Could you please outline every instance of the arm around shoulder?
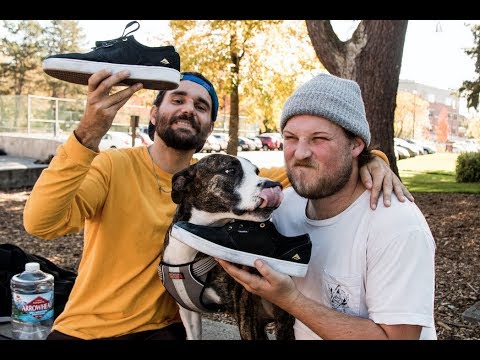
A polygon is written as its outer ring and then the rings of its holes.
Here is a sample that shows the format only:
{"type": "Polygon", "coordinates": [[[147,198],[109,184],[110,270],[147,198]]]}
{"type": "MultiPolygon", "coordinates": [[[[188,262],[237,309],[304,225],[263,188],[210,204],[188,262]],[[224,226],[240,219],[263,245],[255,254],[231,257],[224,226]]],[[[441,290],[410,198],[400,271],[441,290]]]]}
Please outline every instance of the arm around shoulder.
{"type": "Polygon", "coordinates": [[[284,189],[290,186],[291,186],[289,179],[288,179],[285,167],[280,167],[261,168],[260,171],[259,175],[262,177],[268,178],[274,181],[276,181],[281,183],[284,189]]]}

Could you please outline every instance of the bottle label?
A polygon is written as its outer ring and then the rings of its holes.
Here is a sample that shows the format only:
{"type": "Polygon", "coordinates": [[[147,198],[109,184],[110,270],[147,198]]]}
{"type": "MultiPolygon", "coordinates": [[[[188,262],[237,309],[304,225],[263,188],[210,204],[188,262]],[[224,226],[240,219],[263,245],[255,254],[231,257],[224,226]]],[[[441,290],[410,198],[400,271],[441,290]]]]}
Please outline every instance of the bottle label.
{"type": "Polygon", "coordinates": [[[12,319],[24,322],[39,322],[53,318],[54,313],[53,302],[54,291],[49,291],[49,292],[33,294],[21,294],[13,292],[12,295],[12,319]]]}

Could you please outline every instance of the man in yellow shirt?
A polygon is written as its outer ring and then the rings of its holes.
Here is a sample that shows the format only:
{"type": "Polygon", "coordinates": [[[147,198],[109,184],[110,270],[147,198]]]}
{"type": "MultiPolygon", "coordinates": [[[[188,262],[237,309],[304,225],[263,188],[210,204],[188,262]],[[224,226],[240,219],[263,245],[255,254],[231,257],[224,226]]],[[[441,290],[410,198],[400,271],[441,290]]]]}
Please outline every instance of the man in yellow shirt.
{"type": "MultiPolygon", "coordinates": [[[[100,153],[98,148],[101,138],[109,129],[117,112],[143,84],[138,83],[110,95],[111,88],[129,76],[128,70],[113,74],[106,69],[93,73],[88,82],[88,92],[85,112],[78,126],[64,144],[60,145],[48,168],[43,171],[28,199],[24,211],[24,226],[29,233],[45,239],[53,239],[59,236],[84,230],[84,247],[76,281],[64,310],[56,319],[48,339],[185,339],[186,335],[178,311],[178,306],[164,288],[157,273],[165,234],[172,220],[176,206],[170,196],[172,175],[195,161],[192,156],[201,149],[208,135],[212,132],[218,109],[218,99],[212,84],[199,73],[183,73],[178,89],[161,92],[150,112],[150,120],[154,127],[154,142],[151,146],[109,150],[100,153]]],[[[384,161],[376,157],[362,169],[365,186],[372,189],[372,203],[376,204],[382,182],[384,203],[390,200],[392,188],[399,199],[405,202],[405,196],[413,200],[410,194],[384,161]]],[[[281,168],[261,169],[261,176],[281,182],[285,187],[290,186],[285,170],[281,168]]]]}

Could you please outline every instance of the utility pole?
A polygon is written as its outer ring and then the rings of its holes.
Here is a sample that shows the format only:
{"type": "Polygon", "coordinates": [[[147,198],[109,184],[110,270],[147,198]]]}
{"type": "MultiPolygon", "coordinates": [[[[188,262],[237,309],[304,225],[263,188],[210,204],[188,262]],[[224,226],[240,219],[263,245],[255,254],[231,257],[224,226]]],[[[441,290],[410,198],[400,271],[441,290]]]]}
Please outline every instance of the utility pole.
{"type": "Polygon", "coordinates": [[[139,125],[139,116],[137,115],[131,115],[130,118],[130,124],[132,131],[132,147],[136,146],[135,145],[136,135],[136,129],[139,125]]]}
{"type": "Polygon", "coordinates": [[[413,93],[413,124],[412,135],[412,139],[415,140],[415,130],[416,112],[416,98],[417,92],[414,88],[413,93]]]}

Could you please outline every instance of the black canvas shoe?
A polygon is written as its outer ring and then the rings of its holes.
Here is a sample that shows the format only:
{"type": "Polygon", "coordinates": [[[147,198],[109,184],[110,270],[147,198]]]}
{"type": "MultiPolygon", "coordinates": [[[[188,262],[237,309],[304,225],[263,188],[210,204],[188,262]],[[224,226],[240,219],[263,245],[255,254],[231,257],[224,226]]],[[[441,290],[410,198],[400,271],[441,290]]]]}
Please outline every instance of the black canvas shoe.
{"type": "Polygon", "coordinates": [[[305,277],[310,259],[312,245],[308,234],[291,237],[284,236],[277,231],[273,223],[269,221],[263,222],[241,221],[235,220],[221,227],[202,226],[183,221],[176,222],[172,228],[170,236],[205,254],[234,263],[254,267],[255,259],[262,259],[277,271],[296,277],[305,277]]]}
{"type": "Polygon", "coordinates": [[[44,72],[58,79],[77,84],[87,85],[89,77],[95,72],[104,69],[111,69],[113,73],[126,69],[130,71],[130,77],[124,80],[120,85],[130,86],[141,81],[144,89],[165,90],[170,90],[178,87],[180,80],[180,57],[173,46],[153,47],[148,47],[136,41],[133,35],[126,36],[139,29],[140,25],[137,21],[132,21],[126,26],[122,36],[116,39],[96,42],[96,46],[89,53],[70,53],[47,56],[42,63],[44,72]],[[125,34],[126,30],[133,25],[138,25],[135,29],[125,34]]]}

